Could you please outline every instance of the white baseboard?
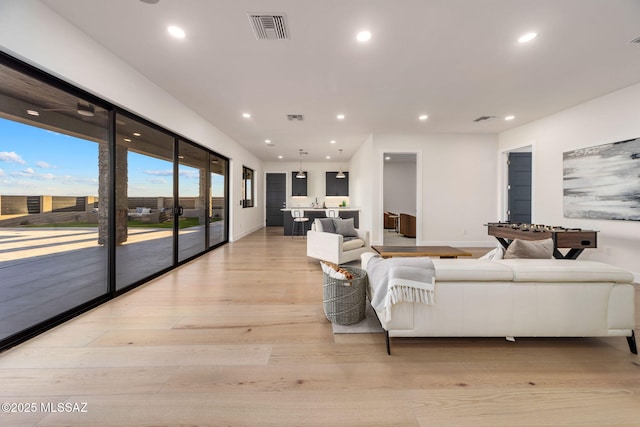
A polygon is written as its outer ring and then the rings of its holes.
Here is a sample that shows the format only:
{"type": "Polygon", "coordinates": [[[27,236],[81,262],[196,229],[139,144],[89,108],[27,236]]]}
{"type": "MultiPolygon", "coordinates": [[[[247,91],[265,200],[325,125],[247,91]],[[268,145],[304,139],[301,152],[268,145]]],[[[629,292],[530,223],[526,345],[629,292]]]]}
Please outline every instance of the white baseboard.
{"type": "Polygon", "coordinates": [[[231,243],[239,240],[265,227],[263,226],[265,225],[259,225],[259,226],[244,232],[237,235],[230,236],[229,241],[231,243]]]}

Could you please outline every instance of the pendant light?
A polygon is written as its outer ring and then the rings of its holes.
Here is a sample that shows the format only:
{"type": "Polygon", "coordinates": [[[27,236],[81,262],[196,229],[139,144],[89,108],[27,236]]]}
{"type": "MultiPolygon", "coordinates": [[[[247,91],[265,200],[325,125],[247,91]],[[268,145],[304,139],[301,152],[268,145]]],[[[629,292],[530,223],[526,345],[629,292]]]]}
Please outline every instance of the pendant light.
{"type": "MultiPolygon", "coordinates": [[[[342,170],[341,162],[340,164],[339,171],[337,175],[336,174],[336,178],[341,179],[347,178],[346,177],[346,176],[342,170]]],[[[339,149],[340,154],[340,158],[341,160],[342,150],[343,149],[339,149]]]]}
{"type": "Polygon", "coordinates": [[[299,149],[299,160],[300,164],[298,173],[296,174],[296,178],[299,179],[306,179],[306,176],[302,169],[302,164],[301,166],[302,159],[302,155],[305,154],[307,154],[301,149],[299,149]]]}

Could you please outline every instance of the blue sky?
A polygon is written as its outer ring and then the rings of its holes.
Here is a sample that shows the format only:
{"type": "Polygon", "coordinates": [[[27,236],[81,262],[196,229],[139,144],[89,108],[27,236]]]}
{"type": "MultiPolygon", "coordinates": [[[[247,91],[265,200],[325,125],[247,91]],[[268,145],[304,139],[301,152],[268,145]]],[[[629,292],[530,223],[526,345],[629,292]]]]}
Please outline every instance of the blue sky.
{"type": "MultiPolygon", "coordinates": [[[[3,119],[0,119],[0,194],[9,195],[43,195],[98,196],[98,147],[97,143],[3,119]]],[[[170,162],[129,152],[129,196],[139,196],[170,197],[172,193],[172,166],[170,162]]],[[[180,164],[180,195],[184,197],[198,196],[198,170],[180,164]]],[[[223,196],[224,177],[215,175],[213,180],[214,196],[223,196]]]]}

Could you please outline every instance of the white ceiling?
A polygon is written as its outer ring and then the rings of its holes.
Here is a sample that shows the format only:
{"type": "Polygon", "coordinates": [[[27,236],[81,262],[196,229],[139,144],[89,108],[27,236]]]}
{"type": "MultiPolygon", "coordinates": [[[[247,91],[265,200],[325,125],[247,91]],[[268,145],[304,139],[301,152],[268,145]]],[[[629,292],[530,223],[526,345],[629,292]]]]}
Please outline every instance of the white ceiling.
{"type": "Polygon", "coordinates": [[[640,35],[640,0],[176,0],[160,0],[157,5],[135,0],[43,0],[44,3],[264,160],[296,160],[299,148],[309,152],[307,160],[324,161],[327,154],[338,158],[339,147],[348,159],[370,133],[501,132],[640,81],[640,45],[629,42],[640,35]],[[285,14],[290,32],[290,41],[256,40],[246,13],[285,14]],[[182,26],[188,36],[183,41],[170,38],[165,28],[171,24],[182,26]],[[374,34],[366,45],[355,41],[356,32],[366,28],[374,34]],[[527,31],[538,31],[538,38],[527,44],[519,44],[516,39],[527,31]],[[288,122],[286,114],[304,114],[304,122],[288,122]],[[483,115],[496,115],[494,120],[476,123],[472,120],[483,115]],[[430,116],[425,122],[418,121],[417,116],[423,112],[430,116]],[[347,118],[340,123],[335,117],[342,112],[347,118]],[[251,112],[251,119],[242,119],[242,112],[251,112]],[[512,122],[503,120],[509,114],[517,116],[512,122]],[[263,143],[268,137],[274,146],[263,143]]]}

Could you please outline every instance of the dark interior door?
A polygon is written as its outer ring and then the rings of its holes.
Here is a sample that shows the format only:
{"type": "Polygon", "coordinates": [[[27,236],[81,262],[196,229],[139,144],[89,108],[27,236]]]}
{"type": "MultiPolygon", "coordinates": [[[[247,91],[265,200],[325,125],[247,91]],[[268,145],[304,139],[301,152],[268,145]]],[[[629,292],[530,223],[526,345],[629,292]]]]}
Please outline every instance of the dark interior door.
{"type": "Polygon", "coordinates": [[[283,212],[280,210],[286,206],[286,173],[267,173],[266,180],[266,226],[283,226],[283,212]]]}
{"type": "Polygon", "coordinates": [[[531,153],[509,153],[508,181],[508,220],[513,223],[531,223],[531,176],[532,170],[531,153]]]}

